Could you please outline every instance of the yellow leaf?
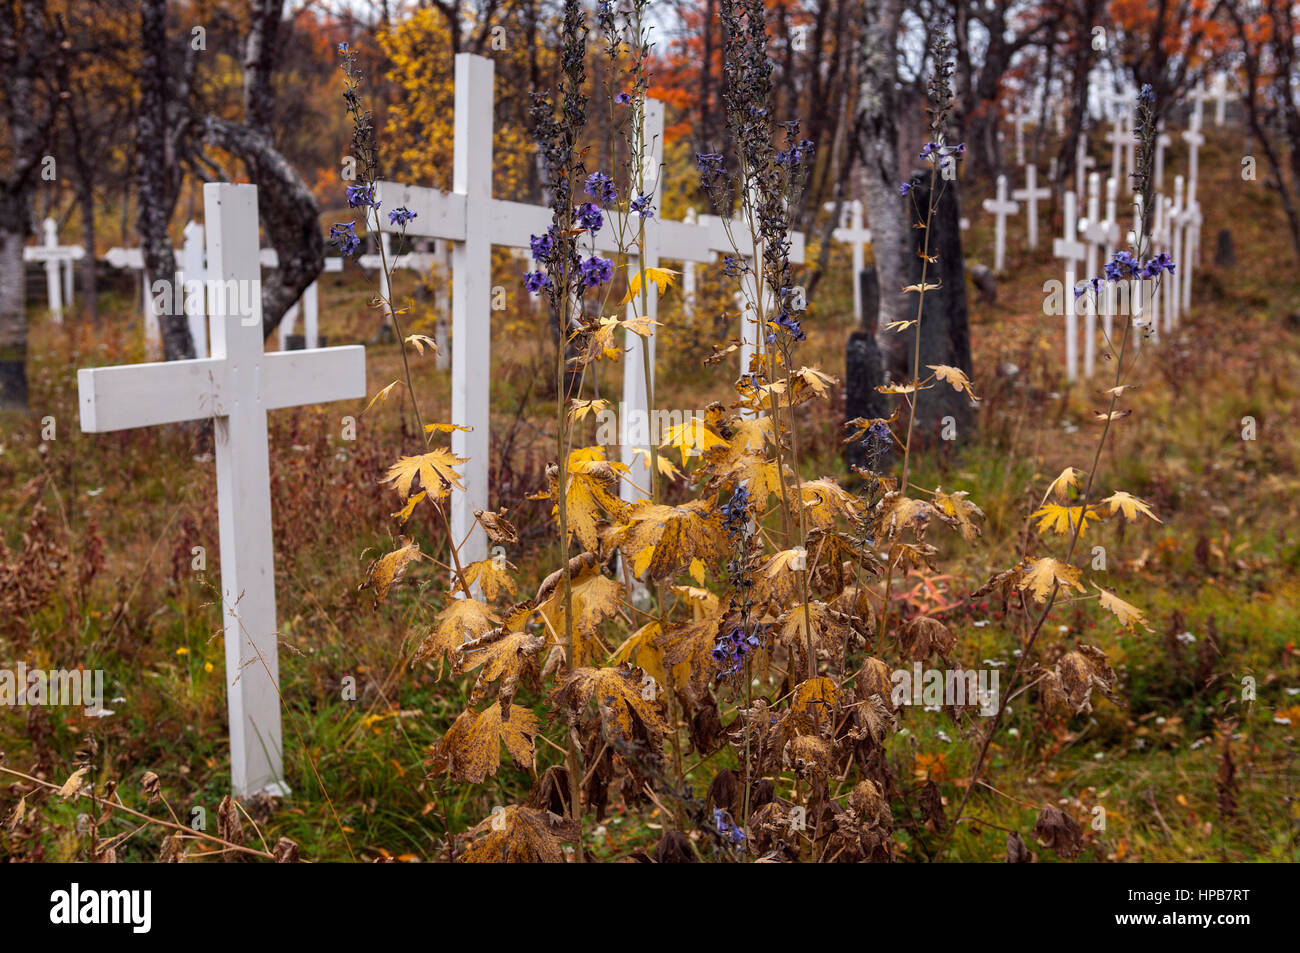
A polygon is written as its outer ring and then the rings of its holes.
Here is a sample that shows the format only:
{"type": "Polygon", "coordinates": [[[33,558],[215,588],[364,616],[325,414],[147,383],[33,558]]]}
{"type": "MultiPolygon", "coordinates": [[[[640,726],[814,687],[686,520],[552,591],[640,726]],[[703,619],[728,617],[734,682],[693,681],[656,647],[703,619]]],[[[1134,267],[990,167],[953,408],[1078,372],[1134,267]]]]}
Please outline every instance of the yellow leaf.
{"type": "Polygon", "coordinates": [[[551,694],[550,701],[554,708],[563,709],[569,717],[576,717],[584,713],[591,701],[598,707],[604,727],[619,741],[649,743],[656,752],[669,728],[659,698],[661,694],[646,683],[644,672],[626,665],[615,668],[579,668],[570,672],[562,685],[551,694]]]}
{"type": "Polygon", "coordinates": [[[1110,512],[1113,516],[1116,512],[1122,512],[1125,519],[1131,522],[1136,521],[1139,513],[1144,515],[1159,523],[1162,522],[1151,510],[1148,504],[1142,500],[1132,496],[1124,491],[1117,491],[1111,496],[1101,501],[1110,507],[1110,512]]]}
{"type": "Polygon", "coordinates": [[[661,447],[677,447],[682,455],[683,465],[687,456],[703,453],[713,446],[725,446],[727,441],[710,431],[701,418],[693,416],[688,420],[667,430],[661,447]]]}
{"type": "Polygon", "coordinates": [[[1043,557],[1030,562],[1029,566],[1019,574],[1017,588],[1022,590],[1029,589],[1036,601],[1043,603],[1047,600],[1056,585],[1068,588],[1072,586],[1080,592],[1086,592],[1080,581],[1081,573],[1077,568],[1050,557],[1043,557]]]}
{"type": "Polygon", "coordinates": [[[1146,621],[1144,612],[1136,607],[1126,602],[1110,592],[1093,583],[1100,595],[1099,600],[1102,608],[1114,614],[1121,625],[1130,630],[1140,625],[1148,631],[1153,631],[1146,621]]]}
{"type": "Polygon", "coordinates": [[[497,701],[483,712],[464,711],[436,746],[430,760],[431,776],[447,772],[454,780],[470,783],[480,783],[497,772],[500,764],[500,747],[503,742],[515,760],[525,765],[531,765],[534,753],[534,739],[540,730],[540,721],[531,710],[510,704],[505,715],[502,711],[501,702],[497,701]]]}
{"type": "Polygon", "coordinates": [[[460,645],[452,670],[454,675],[462,675],[481,665],[481,670],[470,696],[469,702],[472,706],[481,700],[492,682],[503,680],[498,696],[498,702],[509,703],[524,672],[545,646],[545,639],[522,630],[509,631],[495,629],[485,635],[460,645]]]}
{"type": "Polygon", "coordinates": [[[478,582],[487,601],[494,601],[502,588],[514,597],[517,587],[508,572],[518,568],[504,559],[489,558],[471,563],[464,567],[463,577],[466,585],[471,586],[478,582]]]}
{"type": "Polygon", "coordinates": [[[923,293],[930,290],[936,290],[941,287],[941,283],[920,283],[907,286],[902,289],[902,293],[918,292],[923,293]]]}
{"type": "Polygon", "coordinates": [[[1050,530],[1059,535],[1072,534],[1077,525],[1079,538],[1084,536],[1088,520],[1101,520],[1101,514],[1090,505],[1085,513],[1082,505],[1076,506],[1067,506],[1049,502],[1030,514],[1030,518],[1040,518],[1037,531],[1041,534],[1050,530]]]}
{"type": "Polygon", "coordinates": [[[396,380],[391,383],[380,390],[371,400],[363,410],[362,415],[372,407],[377,400],[382,403],[386,403],[388,396],[394,388],[400,385],[401,380],[396,380]]]}
{"type": "Polygon", "coordinates": [[[1049,497],[1054,495],[1061,500],[1065,500],[1069,489],[1078,487],[1079,478],[1084,475],[1083,471],[1067,466],[1061,473],[1048,487],[1043,499],[1044,504],[1049,497]]]}
{"type": "Polygon", "coordinates": [[[450,423],[434,423],[425,425],[424,429],[426,433],[442,432],[449,433],[456,431],[469,432],[473,432],[474,428],[450,423]]]}
{"type": "Polygon", "coordinates": [[[391,514],[391,516],[398,519],[404,524],[411,516],[416,505],[426,497],[426,491],[423,490],[411,496],[407,501],[404,507],[396,513],[391,514]]]}
{"type": "Polygon", "coordinates": [[[380,483],[393,482],[403,501],[409,497],[414,479],[419,476],[421,486],[433,499],[448,496],[450,486],[464,491],[459,475],[452,467],[464,463],[469,459],[457,456],[449,450],[440,448],[421,455],[402,457],[388,469],[388,474],[380,483]]]}
{"type": "Polygon", "coordinates": [[[590,414],[599,414],[611,407],[611,401],[603,399],[583,400],[574,399],[570,401],[569,419],[575,421],[582,421],[590,414]]]}
{"type": "MultiPolygon", "coordinates": [[[[656,454],[657,465],[659,473],[673,480],[681,478],[683,474],[666,454],[656,454]]],[[[643,459],[647,468],[649,468],[651,455],[649,449],[633,447],[632,450],[633,454],[643,459]]]]}
{"type": "Polygon", "coordinates": [[[705,584],[706,574],[706,566],[699,558],[692,559],[688,569],[689,573],[701,587],[705,584]]]}
{"type": "Polygon", "coordinates": [[[620,304],[625,305],[640,294],[642,285],[641,273],[643,269],[646,276],[646,280],[655,284],[660,296],[673,284],[673,280],[680,272],[658,267],[634,268],[629,266],[628,289],[620,304]]]}
{"type": "Polygon", "coordinates": [[[65,798],[75,795],[80,791],[83,778],[90,768],[82,767],[76,770],[62,786],[58,792],[59,796],[65,798]]]}

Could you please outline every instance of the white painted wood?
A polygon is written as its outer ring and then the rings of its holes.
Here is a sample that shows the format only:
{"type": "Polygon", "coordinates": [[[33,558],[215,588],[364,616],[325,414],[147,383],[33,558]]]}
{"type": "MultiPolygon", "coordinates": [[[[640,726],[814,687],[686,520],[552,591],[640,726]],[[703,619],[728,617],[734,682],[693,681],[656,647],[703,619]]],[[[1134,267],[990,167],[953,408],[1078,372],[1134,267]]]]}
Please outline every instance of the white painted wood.
{"type": "Polygon", "coordinates": [[[1086,195],[1087,175],[1089,169],[1095,167],[1097,161],[1087,152],[1087,133],[1081,130],[1077,141],[1075,161],[1075,192],[1081,199],[1086,195]]]}
{"type": "Polygon", "coordinates": [[[1037,187],[1037,170],[1035,164],[1027,164],[1025,168],[1025,187],[1011,192],[1013,198],[1026,204],[1027,230],[1027,241],[1029,249],[1038,249],[1038,216],[1037,205],[1040,200],[1046,201],[1051,198],[1052,192],[1048,186],[1037,187]]]}
{"type": "Polygon", "coordinates": [[[1053,256],[1064,260],[1066,355],[1067,379],[1072,382],[1078,378],[1078,333],[1076,300],[1074,292],[1078,281],[1077,264],[1086,257],[1088,247],[1078,240],[1077,209],[1077,200],[1074,191],[1066,191],[1064,198],[1064,236],[1053,241],[1053,256]]]}
{"type": "Polygon", "coordinates": [[[1008,198],[1007,180],[1005,175],[998,175],[995,199],[984,199],[983,204],[984,210],[995,215],[995,271],[1000,274],[1004,272],[1006,237],[1006,216],[1018,214],[1020,204],[1008,198]]]}
{"type": "Polygon", "coordinates": [[[83,432],[100,432],[205,418],[215,421],[218,524],[233,793],[240,796],[289,793],[283,773],[267,424],[268,409],[365,396],[364,347],[349,347],[278,354],[263,354],[256,186],[208,183],[204,187],[211,358],[78,370],[79,399],[83,432]],[[222,290],[251,287],[253,294],[222,295],[222,290]]]}
{"type": "Polygon", "coordinates": [[[862,310],[861,292],[859,276],[864,266],[864,245],[870,245],[872,240],[870,229],[865,227],[863,204],[861,200],[855,199],[844,205],[842,214],[846,219],[832,233],[832,238],[840,242],[849,244],[851,249],[852,273],[851,279],[855,320],[861,320],[862,310]]]}
{"type": "MultiPolygon", "coordinates": [[[[1100,250],[1108,240],[1110,232],[1109,223],[1101,218],[1100,174],[1095,172],[1088,176],[1087,216],[1078,222],[1078,232],[1084,237],[1086,246],[1085,259],[1085,278],[1099,277],[1098,261],[1100,250]]],[[[1096,342],[1096,314],[1098,309],[1104,306],[1104,298],[1090,294],[1090,304],[1085,313],[1084,347],[1084,375],[1090,380],[1095,370],[1096,342]]]]}
{"type": "Polygon", "coordinates": [[[1171,252],[1176,268],[1175,280],[1169,281],[1171,314],[1172,321],[1175,326],[1179,323],[1184,305],[1183,297],[1179,289],[1178,277],[1186,270],[1185,237],[1186,226],[1185,184],[1182,176],[1178,174],[1175,178],[1174,196],[1169,218],[1170,224],[1171,252]]]}
{"type": "MultiPolygon", "coordinates": [[[[697,282],[696,263],[687,259],[682,265],[682,311],[684,318],[689,321],[694,318],[695,312],[697,289],[697,282]]],[[[684,220],[687,225],[698,226],[698,215],[695,207],[691,207],[687,210],[684,220]]]]}

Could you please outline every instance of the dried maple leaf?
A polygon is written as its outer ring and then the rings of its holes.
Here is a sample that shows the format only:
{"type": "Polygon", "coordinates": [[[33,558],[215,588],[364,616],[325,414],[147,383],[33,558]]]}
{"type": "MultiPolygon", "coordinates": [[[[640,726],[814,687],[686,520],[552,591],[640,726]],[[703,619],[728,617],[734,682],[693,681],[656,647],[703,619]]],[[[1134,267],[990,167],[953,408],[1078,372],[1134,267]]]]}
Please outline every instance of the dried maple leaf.
{"type": "Polygon", "coordinates": [[[1066,467],[1057,478],[1050,483],[1043,498],[1043,504],[1050,497],[1054,496],[1063,501],[1067,499],[1069,489],[1078,487],[1079,478],[1085,473],[1073,467],[1066,467]]]}
{"type": "Polygon", "coordinates": [[[673,283],[673,279],[682,273],[667,268],[653,267],[647,267],[642,269],[638,266],[628,266],[628,287],[624,297],[620,304],[626,305],[640,294],[642,285],[641,275],[644,270],[647,289],[652,282],[656,287],[659,294],[663,295],[673,283]]]}
{"type": "Polygon", "coordinates": [[[473,562],[464,567],[462,578],[466,586],[472,586],[477,583],[488,601],[494,601],[500,591],[504,589],[513,598],[516,594],[516,585],[508,572],[517,570],[516,566],[504,559],[490,558],[473,562]]]}
{"type": "Polygon", "coordinates": [[[879,526],[878,535],[886,539],[894,539],[905,529],[910,529],[918,540],[923,539],[930,520],[936,513],[934,505],[927,501],[908,498],[902,492],[896,490],[885,495],[878,505],[877,519],[879,526]]]}
{"type": "MultiPolygon", "coordinates": [[[[619,520],[627,509],[627,504],[618,497],[618,483],[620,475],[629,472],[623,463],[606,461],[602,448],[586,448],[570,454],[567,476],[568,484],[565,496],[567,524],[570,535],[575,535],[587,550],[597,550],[599,543],[599,524],[606,514],[619,520]]],[[[552,510],[558,522],[558,504],[552,510]]]]}
{"type": "Polygon", "coordinates": [[[665,434],[660,448],[677,448],[681,455],[683,467],[687,457],[704,453],[711,447],[727,445],[727,441],[710,430],[701,418],[694,416],[680,424],[670,427],[665,434]]]}
{"type": "Polygon", "coordinates": [[[693,500],[678,506],[641,502],[630,508],[624,525],[610,535],[610,542],[632,561],[633,571],[639,576],[648,570],[652,580],[659,581],[668,578],[698,558],[707,563],[722,561],[728,553],[729,542],[716,515],[704,500],[693,500]]]}
{"type": "Polygon", "coordinates": [[[798,405],[815,398],[829,399],[832,393],[831,389],[837,382],[836,378],[826,374],[817,368],[804,366],[795,371],[790,375],[791,387],[791,399],[794,404],[798,405]]]}
{"type": "Polygon", "coordinates": [[[412,661],[415,664],[456,652],[464,643],[481,637],[489,632],[499,620],[485,603],[477,600],[455,598],[435,618],[434,623],[417,648],[412,661]]]}
{"type": "Polygon", "coordinates": [[[509,704],[518,682],[526,669],[545,646],[545,639],[522,631],[508,631],[497,629],[481,637],[462,644],[456,655],[452,671],[457,675],[464,674],[476,667],[483,666],[469,698],[470,705],[477,704],[484,696],[490,683],[503,678],[497,701],[509,704]]]}
{"type": "Polygon", "coordinates": [[[1054,850],[1059,856],[1068,859],[1075,857],[1083,850],[1082,830],[1074,819],[1055,806],[1050,804],[1043,807],[1037,820],[1033,833],[1042,845],[1054,850]]]}
{"type": "Polygon", "coordinates": [[[463,711],[434,749],[429,762],[431,777],[447,772],[453,780],[479,784],[488,777],[496,774],[500,764],[500,749],[502,742],[517,762],[531,766],[534,753],[534,738],[540,730],[540,721],[531,710],[510,704],[507,717],[503,715],[502,705],[499,699],[482,712],[463,711]]]}
{"type": "Polygon", "coordinates": [[[1071,585],[1080,592],[1086,592],[1080,581],[1081,573],[1077,568],[1050,557],[1032,560],[1021,573],[1016,585],[1021,590],[1028,589],[1039,603],[1045,603],[1057,585],[1068,589],[1071,585]]]}
{"type": "Polygon", "coordinates": [[[648,741],[658,749],[668,728],[657,693],[645,680],[645,672],[625,665],[615,668],[579,668],[571,671],[563,683],[549,696],[552,706],[563,711],[571,724],[576,724],[591,701],[596,701],[605,727],[623,742],[648,741]]]}
{"type": "Polygon", "coordinates": [[[388,469],[388,474],[380,483],[393,482],[403,502],[410,496],[413,482],[417,476],[423,489],[433,498],[441,498],[448,495],[452,487],[463,491],[464,487],[460,480],[460,476],[452,467],[467,462],[467,458],[458,457],[448,449],[439,448],[424,454],[402,457],[388,469]]]}
{"type": "Polygon", "coordinates": [[[391,587],[403,574],[408,564],[421,557],[419,543],[404,536],[398,536],[399,548],[371,562],[368,568],[366,580],[359,588],[360,590],[373,589],[375,593],[376,603],[383,600],[391,587]]]}
{"type": "Polygon", "coordinates": [[[574,840],[578,834],[577,823],[549,812],[515,805],[509,805],[498,809],[466,833],[470,842],[457,859],[464,863],[562,863],[566,859],[560,842],[574,840]]]}
{"type": "Polygon", "coordinates": [[[1093,583],[1094,588],[1100,593],[1100,604],[1102,608],[1114,614],[1121,625],[1133,632],[1139,624],[1148,631],[1153,631],[1146,621],[1145,612],[1121,599],[1114,594],[1093,583]]]}
{"type": "Polygon", "coordinates": [[[857,499],[842,488],[828,476],[817,480],[803,482],[800,487],[805,513],[816,528],[825,530],[834,527],[836,515],[856,522],[860,519],[862,507],[857,499]]]}
{"type": "Polygon", "coordinates": [[[661,649],[664,669],[672,673],[674,687],[684,687],[688,683],[697,694],[703,694],[718,674],[719,665],[713,654],[721,622],[721,613],[716,613],[688,623],[670,626],[655,637],[655,645],[661,649]]]}
{"type": "Polygon", "coordinates": [[[899,631],[898,640],[899,650],[904,657],[914,661],[925,661],[932,655],[937,655],[946,660],[955,647],[956,638],[941,621],[925,616],[915,616],[904,623],[899,631]]]}
{"type": "Polygon", "coordinates": [[[981,535],[981,530],[972,518],[984,519],[985,515],[981,508],[967,499],[967,491],[959,491],[949,494],[936,487],[934,494],[934,505],[943,521],[957,528],[966,543],[972,543],[981,535]]]}
{"type": "Polygon", "coordinates": [[[948,383],[957,391],[964,392],[974,401],[980,400],[973,392],[971,383],[964,371],[956,367],[945,365],[926,365],[933,372],[936,379],[948,383]]]}
{"type": "Polygon", "coordinates": [[[518,543],[518,536],[514,526],[504,517],[508,510],[503,507],[495,513],[483,510],[476,510],[474,514],[476,519],[484,529],[492,543],[498,545],[518,543]]]}
{"type": "Polygon", "coordinates": [[[1151,510],[1149,504],[1138,498],[1132,496],[1124,491],[1117,491],[1109,497],[1102,500],[1102,504],[1109,505],[1111,515],[1121,511],[1125,519],[1131,522],[1136,521],[1139,513],[1148,517],[1158,523],[1162,522],[1151,510]]]}

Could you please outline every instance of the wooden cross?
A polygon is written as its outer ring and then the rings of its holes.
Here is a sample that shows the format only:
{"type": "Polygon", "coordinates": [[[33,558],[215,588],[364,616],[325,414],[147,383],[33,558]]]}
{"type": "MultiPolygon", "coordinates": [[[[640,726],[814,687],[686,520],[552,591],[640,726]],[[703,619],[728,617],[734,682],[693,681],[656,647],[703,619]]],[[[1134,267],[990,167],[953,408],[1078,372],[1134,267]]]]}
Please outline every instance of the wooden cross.
{"type": "Polygon", "coordinates": [[[1128,133],[1123,127],[1120,114],[1116,113],[1112,123],[1112,130],[1104,137],[1112,146],[1111,178],[1117,180],[1121,174],[1121,160],[1125,152],[1125,148],[1128,137],[1128,133]]]}
{"type": "Polygon", "coordinates": [[[1162,119],[1158,127],[1158,134],[1155,141],[1156,148],[1155,159],[1155,170],[1154,174],[1156,189],[1163,188],[1165,156],[1165,151],[1173,143],[1170,135],[1164,131],[1164,123],[1162,119]]]}
{"type": "Polygon", "coordinates": [[[46,217],[43,222],[43,245],[24,248],[23,259],[28,262],[33,261],[44,262],[47,280],[47,303],[52,322],[57,325],[62,325],[64,298],[68,306],[72,306],[74,294],[73,262],[83,259],[86,250],[80,246],[62,246],[58,244],[57,224],[53,218],[46,217]],[[61,271],[63,282],[60,286],[61,271]]]}
{"type": "Polygon", "coordinates": [[[871,229],[864,227],[863,205],[860,199],[854,199],[843,207],[841,225],[832,232],[832,237],[839,242],[850,244],[852,259],[852,278],[854,311],[855,319],[861,320],[862,312],[861,290],[859,277],[864,265],[863,245],[872,243],[871,229]]]}
{"type": "MultiPolygon", "coordinates": [[[[453,191],[449,192],[385,181],[376,184],[375,199],[381,203],[381,230],[441,239],[452,243],[452,422],[472,429],[451,434],[452,452],[469,460],[463,467],[464,492],[452,495],[450,524],[463,563],[487,558],[487,535],[477,530],[473,511],[487,508],[490,446],[490,384],[491,247],[529,248],[530,235],[544,235],[552,224],[552,209],[492,197],[494,65],[490,59],[462,52],[455,59],[453,191]],[[390,224],[386,213],[403,206],[417,214],[404,228],[390,224]]],[[[657,216],[646,221],[646,255],[684,261],[712,261],[706,227],[659,220],[657,216]]],[[[658,158],[662,145],[662,104],[647,99],[645,116],[650,135],[642,137],[658,158]]],[[[618,251],[617,238],[610,227],[594,235],[595,251],[618,251]]],[[[630,334],[632,351],[624,357],[625,367],[640,366],[639,337],[630,334]]],[[[624,407],[624,414],[649,412],[641,391],[633,405],[624,407]]],[[[652,320],[657,312],[656,290],[649,289],[652,320]]]]}
{"type": "MultiPolygon", "coordinates": [[[[688,320],[693,318],[695,313],[695,302],[697,290],[696,262],[685,261],[682,268],[682,314],[688,320]]],[[[684,222],[689,225],[694,226],[699,224],[697,210],[692,206],[687,211],[684,217],[684,222]]]]}
{"type": "Polygon", "coordinates": [[[1189,128],[1182,133],[1183,140],[1189,144],[1189,156],[1187,184],[1187,197],[1188,205],[1194,204],[1196,200],[1199,170],[1199,147],[1204,144],[1205,139],[1199,122],[1195,116],[1189,128]]]}
{"type": "Polygon", "coordinates": [[[1006,216],[1019,213],[1019,204],[1009,199],[1006,176],[1002,174],[997,177],[996,199],[985,199],[982,204],[983,209],[995,215],[995,271],[1001,274],[1004,269],[1006,234],[1006,216]]]}
{"type": "Polygon", "coordinates": [[[1077,284],[1077,264],[1088,254],[1089,247],[1077,239],[1078,227],[1076,219],[1077,201],[1074,191],[1066,191],[1064,199],[1064,235],[1053,240],[1053,256],[1064,260],[1064,271],[1067,380],[1074,381],[1078,375],[1078,335],[1076,301],[1074,292],[1077,284]]]}
{"type": "Polygon", "coordinates": [[[1096,165],[1096,160],[1087,152],[1087,134],[1081,130],[1077,141],[1075,162],[1076,196],[1081,197],[1086,194],[1086,187],[1088,170],[1096,165]]]}
{"type": "MultiPolygon", "coordinates": [[[[1087,216],[1078,222],[1078,232],[1084,237],[1087,247],[1085,262],[1086,277],[1099,277],[1098,260],[1100,250],[1113,242],[1113,235],[1116,227],[1112,221],[1101,218],[1100,174],[1095,172],[1088,177],[1089,190],[1087,198],[1087,216]]],[[[1096,315],[1099,304],[1094,295],[1086,314],[1084,341],[1084,375],[1090,379],[1095,371],[1096,331],[1096,315]]]]}
{"type": "Polygon", "coordinates": [[[212,356],[208,358],[78,370],[78,384],[82,431],[94,433],[204,419],[214,420],[221,580],[233,793],[240,797],[260,793],[286,794],[282,755],[267,420],[268,410],[365,396],[365,349],[359,346],[264,354],[256,186],[208,182],[204,188],[208,265],[207,284],[212,356]]]}
{"type": "Polygon", "coordinates": [[[1035,250],[1038,246],[1038,218],[1037,207],[1038,201],[1050,199],[1052,193],[1049,187],[1037,187],[1037,172],[1035,164],[1030,164],[1025,167],[1026,186],[1021,189],[1017,189],[1012,192],[1012,198],[1026,202],[1028,248],[1035,250]]]}
{"type": "MultiPolygon", "coordinates": [[[[1169,215],[1171,255],[1179,272],[1185,272],[1186,266],[1185,240],[1186,236],[1187,208],[1185,204],[1184,178],[1180,175],[1175,177],[1174,196],[1169,211],[1169,215]]],[[[1170,316],[1174,325],[1179,323],[1183,306],[1183,297],[1179,289],[1179,281],[1175,280],[1167,282],[1170,292],[1170,316]]]]}

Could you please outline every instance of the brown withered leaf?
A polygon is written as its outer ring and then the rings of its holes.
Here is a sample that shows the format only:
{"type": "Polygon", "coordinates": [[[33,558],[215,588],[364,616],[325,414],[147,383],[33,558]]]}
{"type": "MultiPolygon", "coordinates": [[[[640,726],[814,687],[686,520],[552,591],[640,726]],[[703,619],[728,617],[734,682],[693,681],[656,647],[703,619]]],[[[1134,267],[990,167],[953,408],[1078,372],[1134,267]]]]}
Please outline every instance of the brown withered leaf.
{"type": "Polygon", "coordinates": [[[827,676],[820,676],[805,680],[796,686],[791,696],[789,715],[798,731],[814,734],[834,726],[834,718],[839,699],[839,685],[834,679],[827,676]]]}
{"type": "Polygon", "coordinates": [[[473,562],[465,566],[462,578],[467,586],[479,585],[485,598],[490,602],[495,600],[499,592],[504,590],[512,597],[516,595],[516,585],[509,573],[518,569],[505,559],[489,558],[473,562]]]}
{"type": "Polygon", "coordinates": [[[476,510],[474,515],[487,534],[490,542],[496,545],[507,545],[517,543],[518,537],[516,529],[504,516],[509,511],[503,507],[496,512],[481,510],[476,510]]]}
{"type": "Polygon", "coordinates": [[[498,696],[499,702],[509,705],[522,675],[545,645],[545,639],[525,632],[496,629],[482,636],[463,644],[455,656],[452,673],[460,676],[478,666],[482,667],[469,698],[469,704],[474,705],[481,701],[492,682],[503,679],[498,696]]]}
{"type": "Polygon", "coordinates": [[[947,826],[942,795],[938,785],[933,779],[927,779],[922,785],[918,795],[920,806],[928,828],[937,833],[944,833],[947,826]]]}
{"type": "Polygon", "coordinates": [[[941,519],[958,530],[966,543],[974,543],[981,533],[981,527],[973,520],[984,519],[985,515],[981,508],[966,498],[968,494],[964,491],[946,493],[937,487],[934,492],[934,505],[941,519]]]}
{"type": "Polygon", "coordinates": [[[878,783],[870,779],[865,779],[857,784],[850,794],[848,802],[849,810],[870,827],[892,827],[892,814],[888,801],[883,795],[878,783]]]}
{"type": "Polygon", "coordinates": [[[935,655],[947,660],[956,645],[956,638],[943,623],[936,619],[926,616],[915,616],[903,624],[899,631],[898,640],[899,650],[904,657],[913,661],[924,661],[935,655]]]}
{"type": "Polygon", "coordinates": [[[1117,705],[1123,707],[1123,702],[1115,693],[1116,675],[1103,652],[1091,645],[1079,645],[1077,649],[1064,655],[1057,663],[1055,669],[1056,678],[1045,681],[1044,693],[1053,696],[1049,701],[1063,702],[1073,714],[1092,712],[1091,692],[1095,688],[1117,705]],[[1054,697],[1059,692],[1061,698],[1054,697]]]}
{"type": "Polygon", "coordinates": [[[892,679],[892,671],[887,663],[877,657],[867,657],[864,662],[856,678],[856,694],[859,699],[865,699],[875,696],[882,698],[892,708],[892,697],[894,685],[892,679]]]}
{"type": "Polygon", "coordinates": [[[811,735],[801,735],[792,739],[786,744],[782,754],[782,762],[784,766],[794,771],[797,777],[804,779],[823,780],[832,769],[833,751],[831,744],[824,739],[811,735]]]}
{"type": "Polygon", "coordinates": [[[646,684],[644,671],[626,664],[615,668],[579,668],[570,672],[562,685],[551,694],[550,702],[553,707],[564,711],[570,724],[577,724],[590,701],[596,700],[604,724],[621,741],[647,740],[657,747],[668,729],[661,703],[651,685],[646,684]]]}
{"type": "MultiPolygon", "coordinates": [[[[218,825],[218,836],[226,842],[238,845],[243,845],[245,841],[243,831],[242,820],[237,806],[231,795],[227,794],[219,804],[217,813],[218,825]]],[[[227,861],[235,860],[234,852],[228,852],[223,855],[223,859],[227,861]]]]}
{"type": "Polygon", "coordinates": [[[847,492],[829,477],[824,477],[818,480],[802,482],[800,491],[805,513],[812,525],[817,529],[828,530],[834,528],[836,517],[842,517],[856,523],[861,519],[862,505],[852,494],[847,492]]]}
{"type": "Polygon", "coordinates": [[[672,673],[675,688],[689,686],[695,694],[706,694],[719,670],[719,663],[712,656],[722,618],[719,611],[694,621],[669,627],[656,635],[653,643],[662,650],[662,659],[665,670],[672,673]]]}
{"type": "Polygon", "coordinates": [[[576,838],[578,831],[576,823],[548,812],[515,805],[509,805],[494,812],[466,833],[470,842],[457,859],[464,863],[563,863],[565,858],[561,843],[576,838]]]}
{"type": "Polygon", "coordinates": [[[689,837],[680,831],[670,830],[664,832],[654,851],[654,859],[656,863],[696,863],[697,859],[691,845],[689,837]]]}
{"type": "Polygon", "coordinates": [[[1050,804],[1043,807],[1037,820],[1033,833],[1042,845],[1054,850],[1061,858],[1070,859],[1082,852],[1084,846],[1082,830],[1074,819],[1055,806],[1050,804]]]}
{"type": "Polygon", "coordinates": [[[420,558],[421,554],[418,542],[400,535],[397,540],[399,548],[371,562],[367,570],[366,581],[358,588],[361,590],[374,589],[376,603],[383,600],[392,586],[404,573],[409,563],[420,558]]]}
{"type": "Polygon", "coordinates": [[[878,523],[877,537],[889,540],[895,539],[905,530],[910,530],[917,540],[923,540],[930,521],[937,513],[936,507],[928,501],[906,497],[900,489],[885,495],[878,505],[877,519],[878,523]]]}
{"type": "Polygon", "coordinates": [[[1032,856],[1020,834],[1014,831],[1007,834],[1005,863],[1024,863],[1031,862],[1032,856]]]}
{"type": "Polygon", "coordinates": [[[430,778],[446,771],[453,780],[470,783],[481,783],[486,777],[495,775],[500,765],[500,748],[503,743],[517,762],[529,766],[533,761],[534,739],[540,729],[539,719],[531,710],[510,704],[507,715],[503,715],[502,704],[498,700],[482,712],[463,711],[435,748],[429,760],[430,778]]]}

